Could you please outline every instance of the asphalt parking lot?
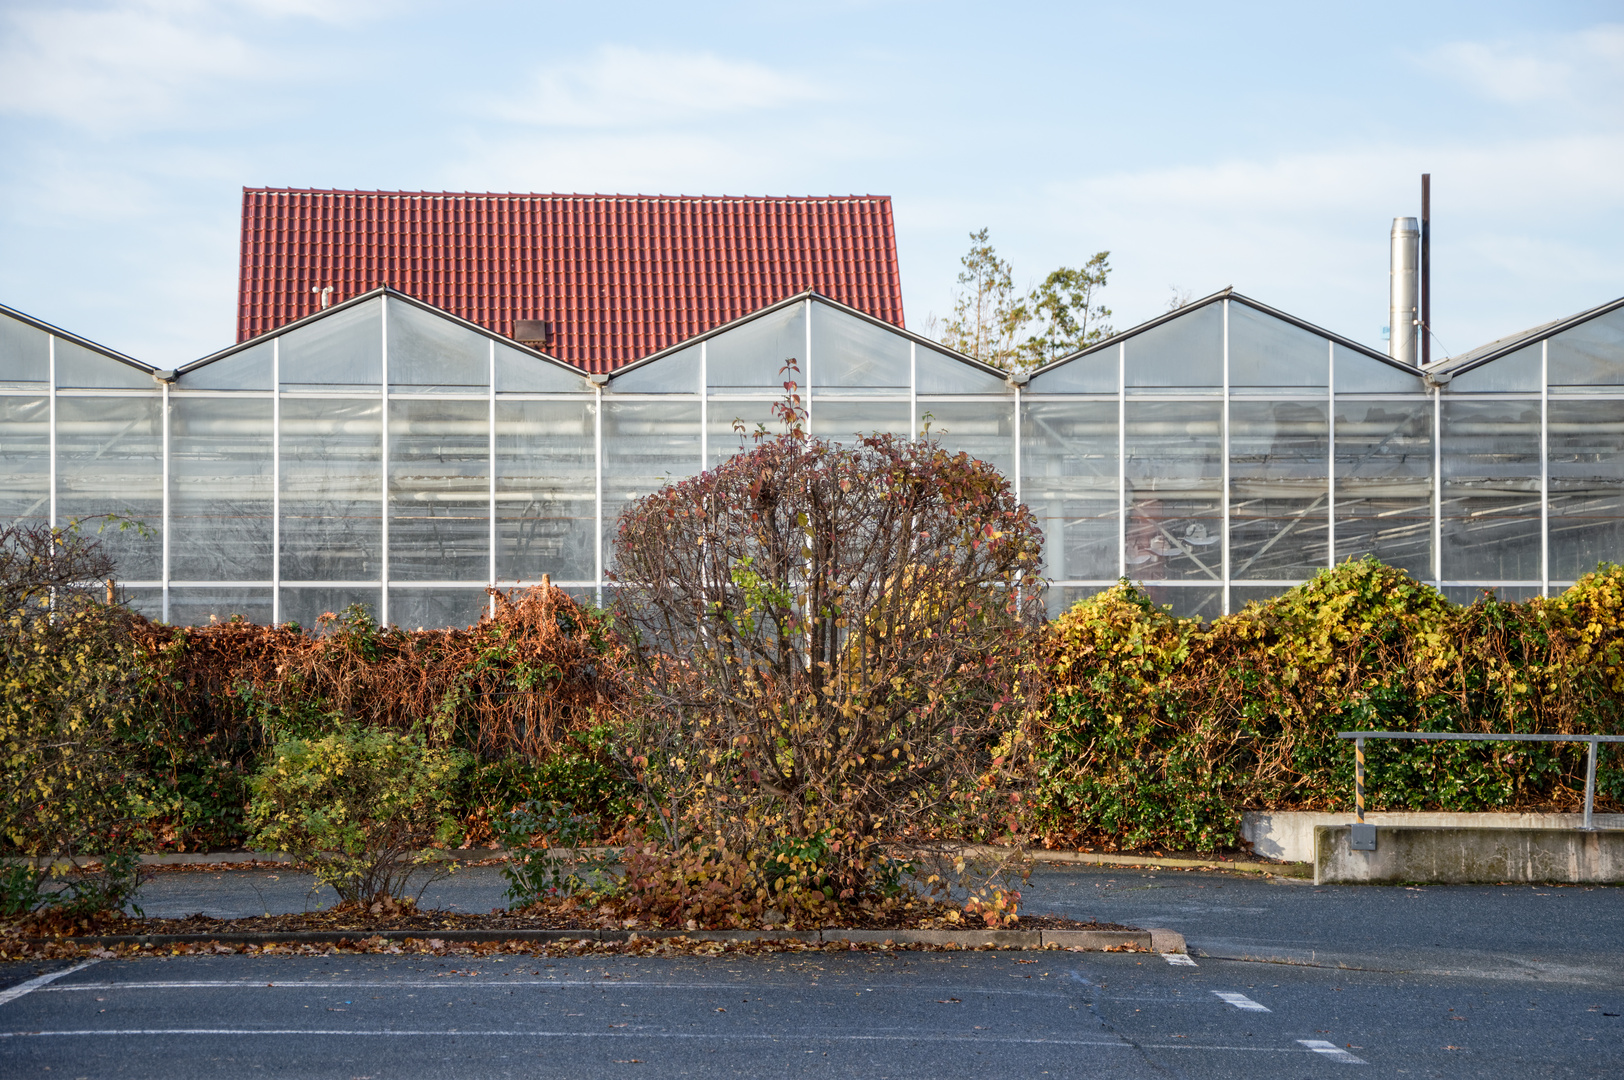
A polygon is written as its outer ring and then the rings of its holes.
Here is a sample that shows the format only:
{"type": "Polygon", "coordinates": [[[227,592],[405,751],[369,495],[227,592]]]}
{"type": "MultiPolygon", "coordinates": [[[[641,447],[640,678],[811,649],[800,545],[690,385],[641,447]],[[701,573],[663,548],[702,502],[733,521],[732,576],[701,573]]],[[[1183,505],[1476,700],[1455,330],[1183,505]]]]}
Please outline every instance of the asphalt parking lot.
{"type": "Polygon", "coordinates": [[[1324,888],[1228,875],[1067,869],[1037,873],[1028,892],[1029,907],[1182,930],[1194,955],[1181,964],[1155,954],[850,952],[706,957],[471,958],[466,956],[186,957],[8,966],[0,977],[0,1074],[7,1076],[322,1076],[371,1078],[433,1076],[761,1076],[955,1077],[959,1076],[1298,1077],[1362,1075],[1616,1078],[1624,1068],[1624,891],[1602,888],[1324,888]]]}

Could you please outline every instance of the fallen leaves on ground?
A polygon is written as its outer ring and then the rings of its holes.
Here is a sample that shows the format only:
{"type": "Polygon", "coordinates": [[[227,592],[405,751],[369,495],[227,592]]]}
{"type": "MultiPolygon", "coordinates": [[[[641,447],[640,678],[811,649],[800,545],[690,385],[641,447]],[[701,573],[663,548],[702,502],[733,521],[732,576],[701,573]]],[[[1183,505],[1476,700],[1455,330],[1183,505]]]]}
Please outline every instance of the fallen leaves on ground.
{"type": "Polygon", "coordinates": [[[670,956],[729,956],[792,953],[1004,951],[1004,946],[841,941],[821,943],[786,939],[731,941],[704,940],[685,937],[646,938],[635,935],[624,941],[571,940],[543,942],[516,940],[481,942],[448,942],[434,937],[365,935],[332,943],[277,943],[263,945],[216,941],[167,945],[90,945],[68,940],[33,940],[0,935],[0,962],[57,959],[128,959],[226,955],[310,957],[360,953],[389,955],[570,957],[586,955],[655,957],[670,956]]]}

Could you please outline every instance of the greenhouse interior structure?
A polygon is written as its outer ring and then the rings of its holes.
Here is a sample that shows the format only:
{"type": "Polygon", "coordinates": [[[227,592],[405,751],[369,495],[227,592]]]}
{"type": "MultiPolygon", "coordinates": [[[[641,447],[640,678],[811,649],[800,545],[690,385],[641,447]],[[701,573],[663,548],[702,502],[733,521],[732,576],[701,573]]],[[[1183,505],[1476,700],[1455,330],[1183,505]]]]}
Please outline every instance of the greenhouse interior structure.
{"type": "Polygon", "coordinates": [[[313,627],[319,615],[361,602],[382,622],[411,628],[470,624],[492,603],[485,591],[550,581],[589,601],[608,600],[616,515],[630,500],[738,454],[758,429],[774,430],[786,359],[794,358],[813,434],[840,440],[875,431],[929,437],[998,466],[1043,525],[1051,612],[1127,577],[1179,614],[1212,618],[1281,591],[1340,561],[1372,555],[1466,602],[1488,587],[1507,600],[1552,593],[1624,551],[1624,299],[1419,370],[1226,289],[1023,376],[1012,376],[809,291],[600,376],[587,373],[388,288],[380,288],[168,372],[0,307],[0,500],[5,518],[96,532],[117,558],[119,588],[138,611],[180,625],[233,617],[313,627]]]}

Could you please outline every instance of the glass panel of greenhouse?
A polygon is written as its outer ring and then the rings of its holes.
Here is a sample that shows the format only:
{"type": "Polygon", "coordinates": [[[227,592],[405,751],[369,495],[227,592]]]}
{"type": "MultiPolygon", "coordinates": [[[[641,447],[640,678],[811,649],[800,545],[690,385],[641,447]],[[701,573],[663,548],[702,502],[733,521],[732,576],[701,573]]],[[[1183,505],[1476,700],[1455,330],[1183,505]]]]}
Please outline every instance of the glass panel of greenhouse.
{"type": "Polygon", "coordinates": [[[1506,399],[1486,400],[1449,396],[1442,403],[1441,443],[1443,447],[1440,522],[1442,579],[1455,582],[1539,583],[1541,550],[1540,409],[1539,400],[1506,399]]]}
{"type": "Polygon", "coordinates": [[[1415,395],[1411,397],[1360,398],[1339,396],[1334,405],[1334,549],[1336,562],[1372,557],[1423,580],[1432,578],[1433,490],[1434,445],[1432,436],[1435,405],[1430,396],[1415,395]]]}
{"type": "Polygon", "coordinates": [[[495,508],[497,536],[496,580],[507,582],[538,582],[546,574],[561,584],[570,582],[596,587],[597,490],[596,401],[590,398],[583,400],[497,400],[496,407],[495,508]]]}
{"type": "Polygon", "coordinates": [[[273,577],[275,500],[272,461],[274,449],[274,403],[268,396],[225,398],[214,396],[173,394],[170,403],[169,487],[170,577],[177,581],[208,582],[271,581],[273,577]]]}
{"type": "Polygon", "coordinates": [[[359,603],[378,620],[408,627],[465,624],[490,607],[486,591],[551,580],[584,600],[608,599],[618,513],[638,497],[717,465],[784,429],[777,411],[790,359],[811,432],[840,441],[875,433],[932,438],[1000,468],[1043,529],[1050,612],[1128,577],[1180,615],[1213,617],[1276,594],[1343,560],[1371,555],[1468,601],[1487,589],[1504,598],[1548,593],[1624,553],[1624,301],[1419,371],[1231,292],[1207,298],[1024,376],[1012,376],[812,294],[780,303],[607,375],[595,377],[399,294],[381,289],[169,373],[0,308],[0,509],[8,521],[75,527],[99,537],[117,561],[121,595],[147,615],[187,624],[240,618],[314,626],[321,615],[359,603]]]}

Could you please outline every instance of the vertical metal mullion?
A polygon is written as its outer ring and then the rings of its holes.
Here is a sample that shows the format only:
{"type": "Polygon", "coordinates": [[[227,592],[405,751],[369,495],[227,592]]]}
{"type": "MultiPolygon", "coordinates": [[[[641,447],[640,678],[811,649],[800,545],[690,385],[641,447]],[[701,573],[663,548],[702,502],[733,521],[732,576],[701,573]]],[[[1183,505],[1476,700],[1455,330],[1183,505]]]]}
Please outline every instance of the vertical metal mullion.
{"type": "Polygon", "coordinates": [[[595,595],[597,604],[601,607],[603,603],[604,567],[603,562],[604,516],[603,481],[604,472],[602,427],[603,423],[603,391],[601,386],[595,386],[594,435],[595,458],[595,595]]]}
{"type": "Polygon", "coordinates": [[[1327,392],[1327,425],[1328,445],[1327,468],[1327,567],[1334,568],[1336,564],[1336,487],[1335,464],[1336,460],[1335,441],[1335,345],[1327,339],[1328,363],[1327,392]]]}
{"type": "Polygon", "coordinates": [[[806,432],[809,437],[813,429],[812,409],[813,359],[812,324],[812,300],[809,298],[804,301],[804,340],[805,363],[804,374],[806,384],[804,397],[806,414],[806,432]]]}
{"type": "Polygon", "coordinates": [[[381,394],[380,492],[381,508],[380,610],[379,623],[384,626],[389,626],[390,563],[389,556],[389,478],[390,474],[389,403],[388,296],[380,298],[381,370],[380,390],[381,394]]]}
{"type": "Polygon", "coordinates": [[[701,473],[708,468],[709,457],[708,428],[708,342],[702,341],[700,345],[699,368],[699,382],[701,434],[700,444],[701,452],[700,469],[701,473]]]}
{"type": "Polygon", "coordinates": [[[1014,398],[1013,407],[1014,411],[1012,428],[1013,442],[1014,493],[1018,503],[1023,501],[1022,490],[1022,463],[1021,440],[1022,431],[1021,416],[1021,387],[1017,384],[1014,388],[1014,398]]]}
{"type": "MultiPolygon", "coordinates": [[[[494,338],[488,341],[489,348],[488,387],[488,437],[489,549],[488,584],[495,589],[497,582],[498,535],[497,530],[497,437],[495,377],[496,373],[495,346],[494,338]]],[[[487,601],[489,614],[494,617],[496,610],[495,599],[492,595],[487,601]]]]}
{"type": "Polygon", "coordinates": [[[1222,416],[1220,428],[1221,446],[1221,518],[1222,524],[1221,547],[1221,612],[1226,615],[1230,613],[1231,547],[1230,534],[1230,380],[1230,302],[1227,298],[1223,301],[1222,402],[1222,416]]]}
{"type": "Polygon", "coordinates": [[[1443,579],[1442,536],[1442,491],[1445,481],[1442,463],[1443,435],[1441,409],[1441,387],[1433,387],[1434,404],[1433,427],[1433,471],[1434,475],[1432,499],[1432,567],[1434,584],[1440,586],[1443,579]]]}
{"type": "Polygon", "coordinates": [[[161,496],[161,601],[162,621],[168,623],[170,619],[170,551],[171,521],[170,480],[171,460],[171,425],[170,384],[163,381],[160,385],[161,395],[162,453],[161,496]]]}
{"type": "Polygon", "coordinates": [[[1126,474],[1125,341],[1118,345],[1118,442],[1117,451],[1118,507],[1118,525],[1119,579],[1127,578],[1126,538],[1127,516],[1126,474]]]}
{"type": "Polygon", "coordinates": [[[57,468],[57,399],[55,334],[48,335],[48,445],[49,523],[52,530],[58,527],[57,468]]]}
{"type": "Polygon", "coordinates": [[[917,378],[917,343],[910,340],[909,345],[910,373],[909,400],[910,422],[909,420],[910,441],[917,441],[919,437],[919,424],[917,378]]]}
{"type": "Polygon", "coordinates": [[[1549,448],[1549,423],[1548,418],[1549,396],[1548,365],[1548,338],[1541,341],[1541,372],[1540,463],[1541,503],[1541,596],[1550,596],[1550,570],[1549,561],[1550,549],[1549,448]]]}
{"type": "Polygon", "coordinates": [[[272,405],[273,416],[272,435],[272,590],[272,624],[280,625],[282,621],[280,560],[281,506],[280,431],[282,388],[280,377],[280,334],[272,339],[272,380],[273,384],[272,405]]]}

